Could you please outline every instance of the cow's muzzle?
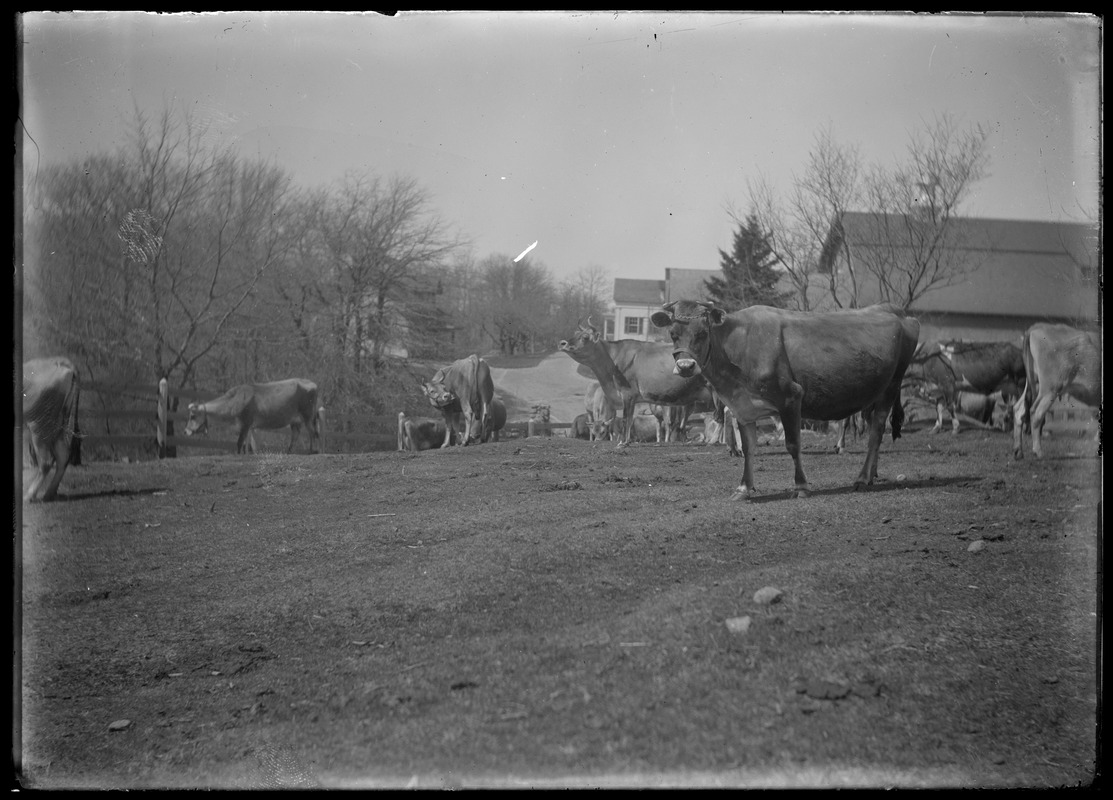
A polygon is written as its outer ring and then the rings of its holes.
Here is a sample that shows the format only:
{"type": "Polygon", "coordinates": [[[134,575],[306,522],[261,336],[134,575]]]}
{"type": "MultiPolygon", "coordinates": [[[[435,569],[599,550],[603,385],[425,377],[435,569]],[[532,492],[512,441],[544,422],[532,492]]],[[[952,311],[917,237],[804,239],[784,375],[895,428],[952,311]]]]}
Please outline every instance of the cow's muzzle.
{"type": "Polygon", "coordinates": [[[679,375],[686,378],[699,374],[700,368],[697,361],[690,354],[678,352],[674,354],[675,363],[674,372],[679,375]]]}

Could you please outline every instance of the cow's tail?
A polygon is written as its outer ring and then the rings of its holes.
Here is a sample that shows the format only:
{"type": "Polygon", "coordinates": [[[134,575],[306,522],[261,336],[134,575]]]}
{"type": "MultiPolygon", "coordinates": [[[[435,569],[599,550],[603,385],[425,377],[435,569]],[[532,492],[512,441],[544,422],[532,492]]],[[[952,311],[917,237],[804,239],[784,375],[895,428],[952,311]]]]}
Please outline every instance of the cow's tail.
{"type": "Polygon", "coordinates": [[[1038,379],[1031,350],[1030,331],[1026,331],[1023,337],[1022,346],[1022,355],[1025,371],[1025,385],[1023,391],[1018,399],[1018,403],[1023,403],[1021,423],[1024,432],[1031,433],[1031,419],[1030,412],[1039,392],[1038,379]]]}
{"type": "Polygon", "coordinates": [[[79,372],[74,368],[71,383],[65,402],[65,408],[68,410],[64,433],[69,454],[69,464],[77,466],[81,466],[81,440],[83,436],[80,431],[78,418],[79,410],[80,386],[79,372]]]}
{"type": "Polygon", "coordinates": [[[324,452],[325,448],[324,439],[325,409],[323,405],[318,407],[314,415],[312,423],[317,439],[319,452],[324,452]]]}
{"type": "Polygon", "coordinates": [[[899,394],[893,404],[890,416],[890,420],[892,429],[892,439],[895,440],[901,437],[901,429],[905,419],[905,412],[899,394]]]}

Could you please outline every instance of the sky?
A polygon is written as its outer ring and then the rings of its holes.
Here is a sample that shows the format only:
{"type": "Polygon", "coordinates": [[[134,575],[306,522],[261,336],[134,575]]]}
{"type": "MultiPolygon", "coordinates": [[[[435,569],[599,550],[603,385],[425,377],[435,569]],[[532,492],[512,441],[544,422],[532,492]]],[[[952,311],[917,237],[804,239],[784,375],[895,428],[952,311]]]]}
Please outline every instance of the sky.
{"type": "Polygon", "coordinates": [[[30,12],[20,15],[21,125],[16,135],[27,179],[45,164],[71,162],[123,146],[137,109],[156,118],[168,107],[208,124],[205,143],[276,161],[304,187],[331,184],[348,172],[414,178],[448,227],[469,240],[477,260],[496,253],[512,258],[536,242],[528,257],[562,281],[591,266],[617,278],[664,279],[665,268],[719,269],[719,249],[729,250],[735,225],[730,211],[747,212],[750,185],[763,180],[785,197],[824,127],[842,144],[857,147],[864,162],[890,166],[903,156],[911,134],[944,113],[964,127],[982,124],[989,133],[990,175],[976,186],[962,213],[977,217],[1084,222],[1096,218],[1100,169],[1101,18],[1077,14],[1042,16],[592,12],[415,12],[388,17],[372,13],[282,12],[159,14],[136,12],[30,12]]]}

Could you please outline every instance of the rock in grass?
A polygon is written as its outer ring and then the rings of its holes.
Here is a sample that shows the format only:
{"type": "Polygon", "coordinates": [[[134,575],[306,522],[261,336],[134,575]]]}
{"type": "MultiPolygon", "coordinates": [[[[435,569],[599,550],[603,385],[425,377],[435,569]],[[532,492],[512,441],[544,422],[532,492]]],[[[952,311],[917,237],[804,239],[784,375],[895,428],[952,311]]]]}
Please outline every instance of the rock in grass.
{"type": "Polygon", "coordinates": [[[784,592],[774,587],[768,586],[756,591],[753,597],[754,602],[763,605],[767,605],[779,602],[784,592]]]}
{"type": "Polygon", "coordinates": [[[744,634],[748,632],[751,624],[751,619],[748,615],[729,619],[725,621],[726,626],[730,632],[738,634],[744,634]]]}
{"type": "Polygon", "coordinates": [[[125,730],[131,726],[132,722],[127,719],[121,719],[111,723],[108,727],[109,732],[116,732],[125,730]]]}
{"type": "Polygon", "coordinates": [[[970,544],[967,548],[968,552],[979,552],[986,548],[986,543],[983,539],[978,539],[970,544]]]}

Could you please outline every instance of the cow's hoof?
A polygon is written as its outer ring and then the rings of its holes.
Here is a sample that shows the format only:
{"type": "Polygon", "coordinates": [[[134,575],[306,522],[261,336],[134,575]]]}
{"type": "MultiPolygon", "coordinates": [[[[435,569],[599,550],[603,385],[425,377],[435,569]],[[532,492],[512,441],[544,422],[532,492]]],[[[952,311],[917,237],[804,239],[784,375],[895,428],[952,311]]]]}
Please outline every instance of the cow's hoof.
{"type": "Polygon", "coordinates": [[[742,502],[752,500],[753,493],[744,487],[740,487],[732,493],[730,500],[733,502],[742,502]]]}
{"type": "Polygon", "coordinates": [[[797,487],[794,492],[794,497],[798,499],[806,499],[810,497],[810,491],[806,488],[797,487]]]}
{"type": "Polygon", "coordinates": [[[864,491],[868,489],[870,483],[860,480],[856,480],[853,486],[854,491],[864,491]]]}

